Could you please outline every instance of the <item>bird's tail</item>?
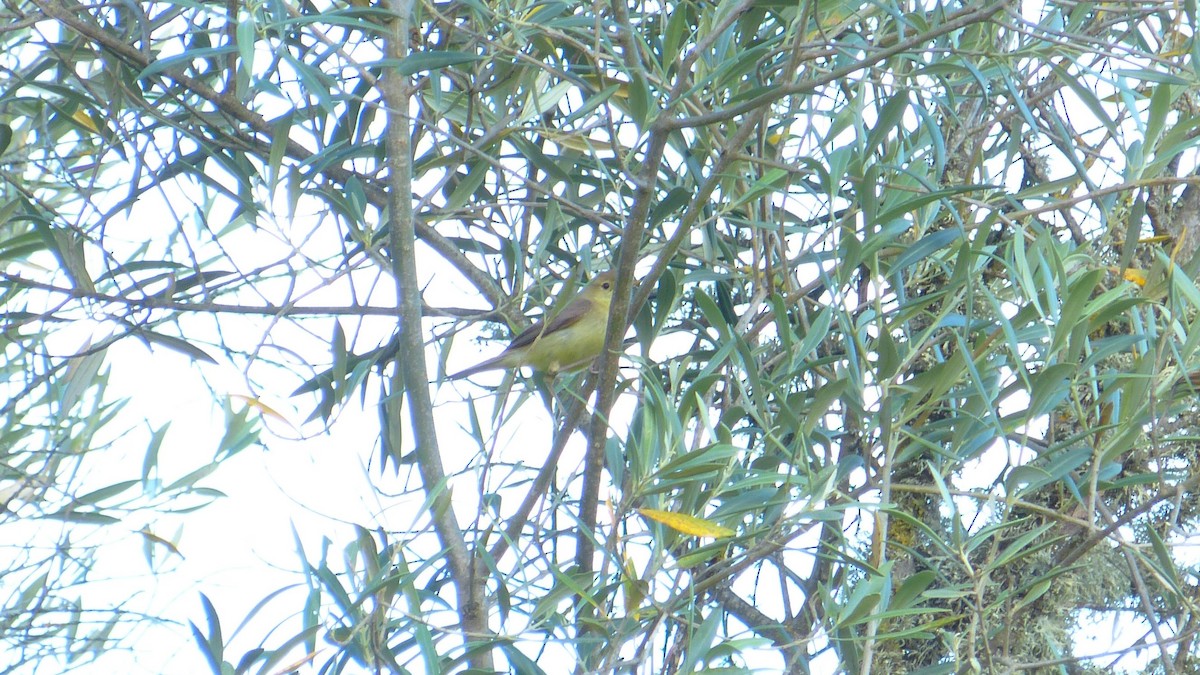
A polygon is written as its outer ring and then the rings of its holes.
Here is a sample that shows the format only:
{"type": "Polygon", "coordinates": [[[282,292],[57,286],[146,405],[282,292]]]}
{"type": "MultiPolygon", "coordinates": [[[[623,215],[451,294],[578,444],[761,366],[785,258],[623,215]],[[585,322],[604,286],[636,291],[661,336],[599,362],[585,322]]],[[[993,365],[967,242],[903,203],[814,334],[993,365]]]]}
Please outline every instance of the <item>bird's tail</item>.
{"type": "Polygon", "coordinates": [[[506,367],[504,359],[507,354],[502,354],[490,359],[486,360],[480,363],[447,376],[447,379],[461,379],[482,372],[489,370],[498,369],[506,367]]]}

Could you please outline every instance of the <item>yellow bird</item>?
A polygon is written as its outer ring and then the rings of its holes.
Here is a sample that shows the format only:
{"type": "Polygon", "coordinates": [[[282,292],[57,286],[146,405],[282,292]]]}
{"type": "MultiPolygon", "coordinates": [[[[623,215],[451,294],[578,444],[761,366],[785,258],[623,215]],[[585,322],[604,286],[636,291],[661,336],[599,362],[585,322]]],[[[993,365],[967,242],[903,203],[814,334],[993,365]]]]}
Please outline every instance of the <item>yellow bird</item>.
{"type": "Polygon", "coordinates": [[[551,375],[584,367],[590,364],[603,350],[609,311],[616,275],[610,270],[598,275],[560,312],[548,322],[539,321],[516,336],[505,350],[497,356],[451,375],[451,379],[465,377],[491,369],[518,368],[528,366],[551,375]]]}

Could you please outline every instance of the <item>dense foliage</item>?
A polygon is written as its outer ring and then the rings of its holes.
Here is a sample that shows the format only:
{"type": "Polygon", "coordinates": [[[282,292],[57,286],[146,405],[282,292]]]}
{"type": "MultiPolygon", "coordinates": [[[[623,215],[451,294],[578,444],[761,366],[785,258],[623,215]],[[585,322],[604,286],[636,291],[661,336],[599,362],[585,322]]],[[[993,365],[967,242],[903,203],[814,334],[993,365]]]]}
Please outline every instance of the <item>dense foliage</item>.
{"type": "Polygon", "coordinates": [[[373,446],[341,449],[369,468],[379,509],[336,537],[296,527],[295,588],[264,587],[250,616],[224,614],[201,586],[179,648],[217,672],[566,672],[857,672],[1196,671],[1197,569],[1188,549],[1197,520],[1197,398],[1200,83],[1195,3],[738,1],[709,3],[413,2],[406,0],[79,3],[74,0],[16,0],[5,5],[0,62],[0,246],[6,403],[0,409],[3,664],[15,672],[109,663],[157,620],[90,590],[114,536],[145,540],[140,576],[164,573],[189,551],[155,524],[164,513],[200,518],[231,458],[337,432],[374,410],[373,446]],[[610,267],[618,272],[606,352],[589,372],[548,378],[528,372],[445,379],[540,314],[554,312],[585,277],[610,267]],[[119,371],[145,369],[169,353],[240,374],[244,395],[212,388],[225,423],[216,450],[182,470],[159,461],[186,439],[140,421],[142,401],[106,386],[119,371]]]}

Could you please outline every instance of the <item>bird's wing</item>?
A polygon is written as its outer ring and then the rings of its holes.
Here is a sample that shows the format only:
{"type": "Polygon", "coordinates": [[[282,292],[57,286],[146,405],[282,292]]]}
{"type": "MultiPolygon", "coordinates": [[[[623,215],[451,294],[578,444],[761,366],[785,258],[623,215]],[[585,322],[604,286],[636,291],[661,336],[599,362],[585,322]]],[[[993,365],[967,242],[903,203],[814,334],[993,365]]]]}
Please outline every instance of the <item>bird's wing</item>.
{"type": "Polygon", "coordinates": [[[506,352],[531,344],[544,335],[550,334],[574,325],[588,312],[592,305],[591,301],[583,298],[578,298],[570,304],[547,324],[540,322],[534,324],[515,337],[508,346],[506,352]]]}

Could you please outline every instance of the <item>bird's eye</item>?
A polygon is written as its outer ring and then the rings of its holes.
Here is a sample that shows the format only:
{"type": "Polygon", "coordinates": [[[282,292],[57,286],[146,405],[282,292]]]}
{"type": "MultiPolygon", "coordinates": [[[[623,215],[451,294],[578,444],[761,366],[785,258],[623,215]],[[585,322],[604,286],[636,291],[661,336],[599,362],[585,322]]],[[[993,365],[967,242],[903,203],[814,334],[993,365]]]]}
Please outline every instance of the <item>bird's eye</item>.
{"type": "Polygon", "coordinates": [[[606,282],[603,284],[603,288],[607,290],[611,288],[612,284],[610,282],[606,282]]]}

